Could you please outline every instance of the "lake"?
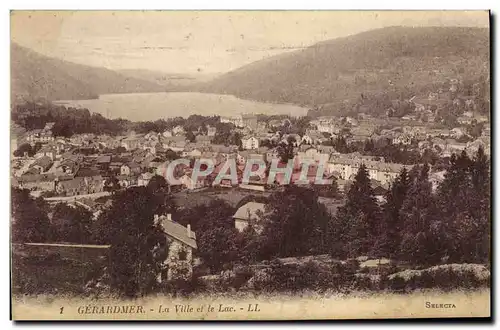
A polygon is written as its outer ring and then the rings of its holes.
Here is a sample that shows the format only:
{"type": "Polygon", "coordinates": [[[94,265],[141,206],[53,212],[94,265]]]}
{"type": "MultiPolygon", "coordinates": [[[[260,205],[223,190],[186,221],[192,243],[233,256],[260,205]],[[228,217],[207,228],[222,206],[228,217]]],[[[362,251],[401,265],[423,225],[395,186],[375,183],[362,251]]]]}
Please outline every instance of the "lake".
{"type": "Polygon", "coordinates": [[[272,104],[240,99],[230,95],[225,95],[189,92],[173,92],[169,93],[143,93],[121,94],[109,94],[101,95],[98,99],[86,100],[66,100],[53,102],[70,107],[86,108],[93,112],[97,112],[108,118],[122,118],[134,121],[154,120],[180,116],[185,117],[195,114],[209,116],[209,115],[232,116],[239,114],[248,113],[273,115],[282,114],[290,115],[295,117],[307,115],[307,109],[296,105],[288,104],[272,104]]]}

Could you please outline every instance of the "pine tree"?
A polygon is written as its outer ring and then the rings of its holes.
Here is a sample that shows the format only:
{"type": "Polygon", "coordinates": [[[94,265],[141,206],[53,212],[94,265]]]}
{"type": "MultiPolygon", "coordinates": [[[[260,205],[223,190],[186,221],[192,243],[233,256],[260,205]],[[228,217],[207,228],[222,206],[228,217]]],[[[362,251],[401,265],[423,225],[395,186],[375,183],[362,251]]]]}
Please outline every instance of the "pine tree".
{"type": "Polygon", "coordinates": [[[326,252],[327,234],[327,230],[330,217],[324,205],[318,202],[318,195],[312,190],[304,187],[300,187],[293,185],[287,185],[283,191],[279,191],[270,196],[269,203],[272,207],[266,214],[263,221],[265,223],[262,235],[262,247],[261,254],[262,258],[300,256],[306,255],[319,254],[326,252]]]}
{"type": "Polygon", "coordinates": [[[398,255],[398,252],[401,241],[401,231],[403,227],[402,219],[399,213],[407,195],[410,185],[410,179],[408,171],[404,168],[403,168],[386,195],[386,202],[383,207],[382,216],[379,235],[374,249],[374,253],[382,257],[383,256],[393,257],[398,255]]]}
{"type": "Polygon", "coordinates": [[[429,181],[429,167],[426,163],[420,170],[417,176],[413,180],[407,194],[400,211],[400,216],[403,220],[403,227],[401,231],[400,258],[415,264],[431,264],[436,263],[442,258],[442,250],[440,244],[440,236],[442,232],[442,228],[437,216],[437,209],[435,199],[432,193],[432,187],[429,181]]]}
{"type": "Polygon", "coordinates": [[[475,219],[475,224],[476,230],[475,235],[471,240],[475,242],[475,248],[473,253],[474,261],[479,262],[488,262],[490,256],[489,252],[490,246],[491,216],[491,196],[490,192],[491,188],[491,181],[489,171],[489,166],[488,157],[484,154],[484,149],[480,146],[471,166],[472,177],[473,199],[471,203],[471,211],[473,219],[475,219]]]}
{"type": "Polygon", "coordinates": [[[352,256],[363,254],[371,251],[377,235],[380,217],[380,210],[378,205],[374,196],[374,192],[370,184],[368,172],[365,165],[361,165],[349,190],[347,196],[347,200],[344,206],[339,209],[335,218],[330,225],[330,240],[332,244],[332,254],[336,256],[345,256],[345,254],[352,256]]]}
{"type": "Polygon", "coordinates": [[[443,221],[447,235],[447,249],[450,262],[474,262],[476,258],[476,248],[478,232],[478,226],[481,216],[479,208],[483,205],[480,197],[482,190],[479,186],[477,191],[475,189],[484,173],[479,174],[479,169],[483,160],[476,164],[469,158],[464,151],[459,156],[453,155],[450,160],[450,166],[439,188],[438,197],[440,217],[443,221]],[[478,167],[478,174],[474,174],[474,167],[478,167]]]}

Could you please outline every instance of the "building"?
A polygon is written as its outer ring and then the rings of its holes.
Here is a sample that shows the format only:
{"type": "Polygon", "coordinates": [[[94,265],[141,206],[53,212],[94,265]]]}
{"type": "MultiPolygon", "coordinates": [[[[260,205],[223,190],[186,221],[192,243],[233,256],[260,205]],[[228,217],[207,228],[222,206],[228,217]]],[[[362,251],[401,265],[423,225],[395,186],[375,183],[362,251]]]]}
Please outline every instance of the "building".
{"type": "Polygon", "coordinates": [[[207,129],[207,136],[212,137],[214,137],[216,134],[216,127],[208,126],[207,129]]]}
{"type": "Polygon", "coordinates": [[[238,116],[226,117],[220,117],[220,122],[223,123],[230,123],[235,125],[236,127],[241,128],[245,126],[243,122],[243,120],[242,115],[236,115],[238,116]]]}
{"type": "Polygon", "coordinates": [[[160,276],[159,281],[177,279],[179,278],[188,279],[192,276],[193,254],[193,250],[197,250],[196,236],[195,232],[191,230],[189,223],[186,228],[173,220],[170,213],[165,216],[161,216],[155,215],[155,222],[160,224],[167,238],[168,252],[163,264],[163,271],[160,276]]]}
{"type": "Polygon", "coordinates": [[[42,143],[46,143],[54,141],[54,137],[51,130],[40,129],[36,129],[26,133],[26,140],[29,142],[34,143],[38,142],[42,143]]]}
{"type": "Polygon", "coordinates": [[[185,134],[185,129],[181,126],[179,125],[175,127],[172,130],[172,134],[175,136],[181,135],[185,134]]]}
{"type": "Polygon", "coordinates": [[[246,136],[241,139],[242,147],[244,149],[255,149],[259,148],[259,140],[254,136],[246,136]]]}
{"type": "Polygon", "coordinates": [[[149,182],[154,175],[151,173],[147,172],[142,174],[138,177],[137,184],[139,186],[147,186],[149,182]]]}
{"type": "Polygon", "coordinates": [[[252,130],[256,130],[258,127],[258,123],[256,115],[252,114],[243,114],[241,116],[244,128],[245,127],[247,127],[251,129],[252,130]]]}
{"type": "Polygon", "coordinates": [[[131,163],[121,165],[120,170],[120,175],[125,176],[129,176],[135,174],[139,174],[141,170],[140,165],[134,162],[129,162],[131,163]]]}
{"type": "MultiPolygon", "coordinates": [[[[353,180],[362,164],[366,166],[370,179],[378,181],[383,185],[389,184],[393,182],[400,172],[405,166],[401,164],[391,163],[386,163],[382,161],[376,161],[357,158],[340,157],[339,155],[332,155],[327,165],[329,173],[338,173],[340,179],[345,180],[353,180]]],[[[409,170],[411,166],[407,169],[409,170]]]]}
{"type": "Polygon", "coordinates": [[[46,191],[54,191],[56,184],[56,176],[50,172],[46,174],[23,175],[17,178],[17,184],[19,188],[24,189],[46,191]]]}
{"type": "Polygon", "coordinates": [[[262,230],[262,225],[260,222],[265,211],[265,204],[261,203],[253,202],[248,202],[248,203],[240,207],[233,216],[235,223],[235,228],[241,232],[250,225],[254,226],[254,228],[259,234],[262,230]]]}
{"type": "Polygon", "coordinates": [[[42,156],[42,157],[36,159],[34,163],[31,166],[31,168],[37,169],[38,173],[42,174],[46,172],[52,167],[53,163],[52,159],[50,157],[46,156],[42,156]]]}
{"type": "Polygon", "coordinates": [[[143,140],[142,136],[134,135],[132,136],[127,137],[121,141],[121,146],[125,148],[127,150],[133,150],[141,147],[142,145],[143,140]]]}
{"type": "Polygon", "coordinates": [[[84,194],[90,194],[95,193],[102,192],[104,188],[104,181],[101,175],[95,175],[97,176],[83,177],[75,177],[68,180],[62,180],[56,183],[56,189],[57,193],[67,196],[74,196],[84,194]]]}

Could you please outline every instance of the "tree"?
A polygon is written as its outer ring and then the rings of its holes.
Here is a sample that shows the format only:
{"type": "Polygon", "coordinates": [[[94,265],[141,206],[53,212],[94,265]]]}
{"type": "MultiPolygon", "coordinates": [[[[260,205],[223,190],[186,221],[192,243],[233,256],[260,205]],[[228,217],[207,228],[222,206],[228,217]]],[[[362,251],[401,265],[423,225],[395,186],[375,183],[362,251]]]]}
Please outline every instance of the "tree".
{"type": "Polygon", "coordinates": [[[406,198],[410,184],[410,180],[408,172],[404,167],[386,194],[386,202],[383,207],[382,212],[381,224],[379,234],[373,252],[381,257],[394,257],[398,255],[398,251],[401,241],[401,231],[403,228],[403,220],[399,214],[402,206],[406,198]]]}
{"type": "Polygon", "coordinates": [[[180,223],[184,225],[190,224],[192,229],[196,232],[197,238],[198,252],[204,263],[213,271],[220,271],[225,264],[231,263],[236,259],[237,255],[236,247],[235,243],[237,234],[232,217],[235,211],[231,206],[224,201],[216,199],[211,201],[208,205],[203,204],[187,209],[181,214],[178,215],[180,223]]]}
{"type": "Polygon", "coordinates": [[[345,138],[343,137],[345,136],[338,136],[333,143],[334,148],[340,153],[349,153],[350,151],[345,138]]]}
{"type": "Polygon", "coordinates": [[[174,198],[170,192],[170,188],[166,180],[163,176],[158,175],[154,175],[149,182],[147,186],[147,190],[155,200],[155,204],[159,207],[155,210],[156,214],[160,214],[175,213],[177,208],[174,198]]]}
{"type": "Polygon", "coordinates": [[[170,149],[167,149],[165,153],[165,156],[167,160],[176,160],[176,159],[180,158],[178,154],[174,151],[170,149]]]}
{"type": "Polygon", "coordinates": [[[190,142],[195,142],[196,138],[196,137],[192,131],[190,130],[188,130],[186,134],[186,139],[190,142]]]}
{"type": "Polygon", "coordinates": [[[471,166],[472,186],[473,191],[471,205],[472,216],[475,220],[476,230],[474,237],[472,239],[476,244],[473,252],[474,260],[477,262],[488,262],[490,257],[490,247],[491,213],[491,183],[488,158],[485,154],[482,145],[478,150],[474,158],[471,166]]]}
{"type": "Polygon", "coordinates": [[[111,176],[107,178],[104,183],[104,191],[110,192],[114,193],[121,188],[119,181],[115,176],[111,176]]]}
{"type": "Polygon", "coordinates": [[[294,158],[294,143],[296,142],[294,137],[288,137],[287,142],[283,142],[279,144],[277,148],[278,156],[283,164],[289,162],[287,161],[294,158]]]}
{"type": "Polygon", "coordinates": [[[14,242],[24,243],[31,242],[46,242],[52,240],[50,222],[46,212],[41,204],[39,203],[30,196],[29,190],[12,187],[11,192],[12,228],[11,226],[12,240],[14,242]]]}
{"type": "Polygon", "coordinates": [[[375,242],[380,218],[380,210],[375,198],[374,192],[370,184],[370,180],[366,166],[362,163],[356,175],[353,183],[349,189],[346,202],[344,206],[340,207],[334,220],[331,224],[329,232],[330,234],[331,249],[331,253],[336,256],[355,256],[361,254],[365,254],[371,250],[375,242]]]}
{"type": "Polygon", "coordinates": [[[260,254],[264,258],[299,256],[323,253],[327,250],[327,230],[330,217],[328,212],[323,204],[319,203],[317,194],[312,190],[305,187],[300,187],[293,185],[286,185],[283,191],[279,191],[272,194],[269,199],[271,208],[263,219],[264,226],[262,234],[262,247],[260,254]]]}
{"type": "Polygon", "coordinates": [[[450,159],[450,166],[438,191],[438,200],[440,208],[440,215],[446,224],[446,231],[449,236],[447,249],[450,261],[457,262],[486,262],[489,258],[490,212],[490,191],[488,161],[481,147],[472,161],[464,151],[459,156],[453,155],[450,159]]]}
{"type": "Polygon", "coordinates": [[[25,144],[21,144],[14,152],[13,155],[16,157],[23,157],[26,152],[29,157],[32,157],[34,154],[33,150],[30,144],[28,143],[23,143],[25,144]]]}
{"type": "Polygon", "coordinates": [[[443,237],[444,233],[444,226],[438,215],[435,198],[432,193],[432,186],[429,180],[429,166],[425,163],[422,167],[418,167],[419,171],[418,175],[414,179],[411,174],[412,181],[405,200],[400,211],[400,216],[403,220],[403,228],[401,232],[400,257],[401,258],[414,264],[427,265],[439,262],[443,256],[445,238],[443,237]]]}
{"type": "Polygon", "coordinates": [[[64,203],[58,203],[54,208],[52,218],[52,224],[54,228],[54,240],[60,242],[68,242],[82,244],[87,244],[91,243],[92,223],[92,212],[81,206],[72,207],[64,203]]]}
{"type": "Polygon", "coordinates": [[[162,258],[158,258],[158,250],[165,249],[167,245],[166,237],[160,224],[154,221],[154,216],[157,211],[168,207],[168,205],[159,205],[165,201],[154,197],[153,193],[145,187],[132,187],[113,196],[112,206],[102,214],[94,224],[94,240],[101,244],[111,244],[110,257],[111,262],[110,269],[111,286],[120,293],[128,296],[143,295],[153,290],[157,284],[156,279],[162,270],[162,258]]]}

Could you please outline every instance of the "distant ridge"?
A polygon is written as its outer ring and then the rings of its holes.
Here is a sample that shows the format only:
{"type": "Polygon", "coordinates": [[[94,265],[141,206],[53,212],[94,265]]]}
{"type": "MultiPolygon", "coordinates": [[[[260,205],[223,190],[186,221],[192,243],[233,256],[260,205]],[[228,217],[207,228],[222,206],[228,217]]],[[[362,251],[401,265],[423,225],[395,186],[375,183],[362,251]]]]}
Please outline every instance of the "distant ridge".
{"type": "Polygon", "coordinates": [[[166,88],[154,82],[129,76],[104,68],[82,65],[46,56],[11,42],[11,100],[16,103],[25,100],[63,100],[96,98],[99,94],[116,93],[153,92],[165,92],[166,88]]]}
{"type": "Polygon", "coordinates": [[[340,103],[353,100],[363,93],[398,92],[408,90],[415,92],[431,88],[432,83],[449,77],[474,79],[481,75],[489,76],[489,30],[485,28],[439,27],[387,27],[318,43],[305,49],[279,55],[249,64],[201,85],[198,89],[203,92],[234,95],[238,97],[266,102],[291,103],[310,106],[323,105],[333,109],[340,103]]]}

